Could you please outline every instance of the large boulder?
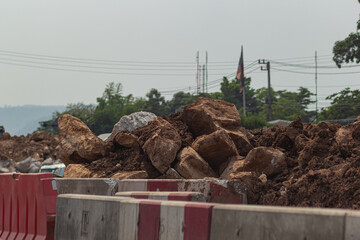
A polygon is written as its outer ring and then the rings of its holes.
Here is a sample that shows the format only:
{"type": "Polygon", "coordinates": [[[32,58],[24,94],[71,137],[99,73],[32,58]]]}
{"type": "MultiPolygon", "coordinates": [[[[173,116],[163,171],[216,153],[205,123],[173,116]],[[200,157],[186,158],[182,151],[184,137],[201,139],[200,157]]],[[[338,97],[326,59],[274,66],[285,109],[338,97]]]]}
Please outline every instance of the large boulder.
{"type": "Polygon", "coordinates": [[[232,140],[225,130],[218,130],[209,135],[204,135],[199,137],[193,142],[192,147],[196,152],[200,154],[200,156],[206,160],[215,171],[218,171],[219,166],[223,163],[228,161],[230,157],[237,156],[238,152],[236,147],[232,140]]]}
{"type": "Polygon", "coordinates": [[[241,131],[237,130],[235,131],[225,130],[233,141],[238,151],[238,153],[242,156],[246,156],[253,148],[253,147],[245,134],[241,131]]]}
{"type": "Polygon", "coordinates": [[[157,117],[151,124],[151,126],[148,126],[151,131],[146,133],[146,136],[142,136],[144,143],[142,146],[142,148],[150,160],[152,164],[159,172],[163,174],[167,171],[171,164],[175,159],[176,155],[179,150],[181,146],[181,138],[176,129],[167,121],[160,117],[157,117]]]}
{"type": "Polygon", "coordinates": [[[196,136],[206,135],[218,130],[218,129],[222,128],[230,130],[240,130],[241,126],[241,119],[239,114],[234,104],[222,101],[200,97],[193,103],[185,106],[182,116],[182,120],[189,126],[189,130],[196,136]]]}
{"type": "Polygon", "coordinates": [[[281,151],[277,149],[270,147],[258,147],[251,150],[247,156],[246,156],[244,164],[244,171],[252,171],[256,172],[260,174],[264,173],[268,176],[273,176],[279,173],[286,168],[286,158],[285,154],[281,151]]]}
{"type": "Polygon", "coordinates": [[[223,179],[230,179],[234,177],[229,177],[243,171],[244,165],[244,157],[238,156],[237,156],[230,159],[225,168],[222,172],[220,178],[223,179]]]}
{"type": "Polygon", "coordinates": [[[121,146],[128,148],[134,147],[138,147],[139,146],[138,139],[134,134],[127,132],[123,132],[121,131],[117,133],[113,141],[120,145],[121,146]]]}
{"type": "Polygon", "coordinates": [[[90,178],[91,175],[91,171],[84,166],[85,165],[79,164],[69,164],[65,169],[64,174],[64,178],[90,178]]]}
{"type": "Polygon", "coordinates": [[[113,141],[114,138],[118,132],[122,131],[126,131],[131,132],[136,129],[140,127],[146,126],[149,122],[153,121],[156,117],[156,115],[152,113],[148,112],[146,112],[140,111],[142,112],[137,112],[121,117],[119,121],[114,125],[111,135],[105,140],[108,141],[113,141]]]}
{"type": "Polygon", "coordinates": [[[207,177],[217,177],[217,175],[207,162],[192,148],[191,147],[187,147],[183,149],[182,149],[178,155],[177,157],[179,161],[174,168],[178,172],[184,177],[188,179],[201,179],[207,177]]]}
{"type": "Polygon", "coordinates": [[[91,162],[100,158],[104,156],[106,151],[106,144],[102,140],[92,133],[88,126],[79,119],[68,114],[66,114],[59,117],[58,124],[60,139],[60,158],[64,164],[77,163],[91,162]]]}

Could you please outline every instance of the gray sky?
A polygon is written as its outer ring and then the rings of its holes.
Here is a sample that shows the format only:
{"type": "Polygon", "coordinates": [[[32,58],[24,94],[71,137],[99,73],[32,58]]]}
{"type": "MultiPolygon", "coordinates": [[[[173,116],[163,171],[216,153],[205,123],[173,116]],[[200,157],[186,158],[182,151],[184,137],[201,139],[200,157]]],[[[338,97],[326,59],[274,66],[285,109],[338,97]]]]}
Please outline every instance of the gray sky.
{"type": "MultiPolygon", "coordinates": [[[[245,66],[258,58],[274,59],[295,58],[277,61],[299,64],[314,64],[312,57],[317,49],[319,57],[319,65],[334,66],[330,61],[334,42],[345,38],[350,32],[355,30],[360,6],[356,0],[217,0],[112,0],[104,1],[82,0],[73,1],[67,0],[42,1],[38,0],[0,0],[0,75],[1,83],[0,106],[9,105],[37,104],[44,105],[62,105],[79,102],[94,103],[109,82],[122,82],[124,94],[132,93],[136,96],[143,96],[152,88],[163,90],[174,90],[195,85],[195,53],[200,50],[200,62],[204,63],[205,50],[209,55],[209,82],[236,72],[241,45],[244,46],[245,66]],[[45,58],[30,55],[10,54],[3,51],[71,58],[75,59],[45,58]],[[92,59],[120,61],[118,62],[97,62],[77,59],[92,59]],[[118,73],[111,74],[88,72],[75,72],[79,70],[118,73]],[[45,68],[70,69],[74,71],[65,71],[45,68]],[[28,65],[36,67],[19,66],[19,64],[28,65]]],[[[359,74],[347,75],[319,75],[319,106],[325,106],[324,97],[349,85],[353,88],[360,87],[359,74]]],[[[305,86],[314,92],[314,75],[289,73],[273,69],[272,74],[272,85],[276,90],[281,89],[295,90],[300,86],[305,86]]],[[[266,73],[258,70],[246,75],[253,78],[253,87],[267,86],[266,73]]],[[[342,70],[332,69],[319,69],[319,72],[360,72],[360,68],[355,67],[342,70]]],[[[311,72],[315,70],[273,65],[276,69],[311,72]]],[[[210,90],[214,91],[219,89],[218,84],[214,84],[210,90]]],[[[248,72],[258,67],[254,65],[248,72]]]]}

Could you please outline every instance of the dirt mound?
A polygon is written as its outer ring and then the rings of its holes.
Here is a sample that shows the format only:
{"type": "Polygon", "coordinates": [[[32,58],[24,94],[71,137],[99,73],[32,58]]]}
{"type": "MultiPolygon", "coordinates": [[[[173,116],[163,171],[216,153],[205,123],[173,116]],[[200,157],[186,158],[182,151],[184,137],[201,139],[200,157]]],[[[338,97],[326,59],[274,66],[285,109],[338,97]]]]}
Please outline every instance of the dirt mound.
{"type": "MultiPolygon", "coordinates": [[[[158,117],[147,125],[130,132],[126,131],[118,132],[112,141],[104,142],[105,155],[91,162],[76,162],[76,156],[69,155],[69,164],[65,175],[69,177],[102,177],[133,178],[184,178],[189,179],[219,176],[223,179],[240,179],[246,185],[249,204],[289,206],[328,207],[360,209],[360,120],[345,126],[324,122],[317,124],[303,124],[299,118],[286,127],[274,127],[248,131],[241,127],[241,120],[233,105],[223,102],[203,98],[184,108],[184,112],[174,114],[168,117],[158,117]]],[[[60,142],[58,137],[47,133],[39,132],[32,135],[0,139],[0,159],[20,161],[28,157],[37,158],[41,161],[49,157],[56,159],[59,155],[58,151],[60,142]]],[[[72,134],[61,133],[69,139],[65,144],[71,144],[72,134]]]]}
{"type": "Polygon", "coordinates": [[[41,162],[48,158],[58,159],[58,151],[59,137],[46,132],[35,132],[34,134],[30,134],[26,136],[17,136],[4,138],[0,137],[0,160],[12,160],[16,162],[22,161],[29,157],[31,157],[41,162]]]}
{"type": "Polygon", "coordinates": [[[287,165],[287,169],[281,173],[272,178],[268,178],[267,182],[264,184],[258,199],[255,203],[269,205],[315,207],[324,207],[347,208],[360,209],[360,203],[359,199],[360,189],[360,140],[358,137],[358,132],[360,128],[360,120],[345,126],[324,122],[317,124],[305,124],[303,127],[299,119],[292,123],[289,127],[274,127],[270,129],[255,130],[250,132],[253,134],[252,140],[259,146],[273,147],[285,150],[287,165]]]}

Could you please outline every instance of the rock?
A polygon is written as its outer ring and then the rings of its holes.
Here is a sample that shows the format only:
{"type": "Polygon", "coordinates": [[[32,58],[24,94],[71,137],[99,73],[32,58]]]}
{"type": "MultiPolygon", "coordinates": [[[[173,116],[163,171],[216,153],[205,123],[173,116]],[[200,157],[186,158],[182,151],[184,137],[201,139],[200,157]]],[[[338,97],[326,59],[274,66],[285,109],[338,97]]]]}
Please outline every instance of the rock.
{"type": "Polygon", "coordinates": [[[261,174],[259,177],[259,179],[262,183],[264,186],[267,182],[267,178],[266,174],[261,174]]]}
{"type": "Polygon", "coordinates": [[[146,171],[131,171],[129,172],[119,172],[113,175],[111,178],[126,179],[145,179],[149,178],[149,177],[146,171]]]}
{"type": "Polygon", "coordinates": [[[16,164],[16,170],[17,170],[22,173],[28,173],[31,167],[32,163],[36,162],[35,158],[29,157],[24,160],[17,163],[16,164]]]}
{"type": "Polygon", "coordinates": [[[189,129],[193,134],[194,136],[198,136],[210,134],[216,131],[221,128],[229,130],[240,130],[241,126],[241,119],[239,114],[234,104],[233,104],[219,100],[216,100],[200,97],[193,103],[185,106],[182,116],[183,121],[188,125],[189,129]]]}
{"type": "Polygon", "coordinates": [[[106,141],[106,139],[112,134],[110,133],[106,133],[102,134],[98,135],[98,136],[101,140],[106,141]]]}
{"type": "Polygon", "coordinates": [[[193,142],[192,147],[197,153],[209,163],[213,170],[217,171],[219,167],[223,162],[227,162],[230,157],[237,156],[238,154],[236,147],[233,142],[229,135],[227,134],[225,130],[219,130],[209,135],[204,135],[199,137],[193,142]]]}
{"type": "Polygon", "coordinates": [[[281,151],[270,147],[257,147],[250,151],[248,155],[246,156],[244,166],[244,171],[254,171],[261,174],[263,173],[269,176],[273,176],[279,173],[287,167],[285,159],[286,158],[285,154],[281,151]]]}
{"type": "Polygon", "coordinates": [[[15,172],[15,168],[16,164],[13,160],[0,160],[0,168],[7,169],[9,173],[10,172],[15,172]]]}
{"type": "Polygon", "coordinates": [[[169,168],[164,175],[159,177],[159,179],[185,179],[173,168],[169,168]]]}
{"type": "Polygon", "coordinates": [[[37,162],[33,162],[30,166],[29,171],[28,169],[28,173],[36,173],[40,172],[41,164],[40,162],[36,161],[37,162]]]}
{"type": "Polygon", "coordinates": [[[113,141],[114,138],[119,131],[127,131],[131,132],[136,129],[140,127],[146,126],[149,122],[153,121],[156,117],[156,115],[152,113],[148,112],[146,112],[140,111],[142,112],[137,112],[121,117],[119,121],[114,125],[111,135],[105,140],[108,141],[113,141]]]}
{"type": "Polygon", "coordinates": [[[65,169],[64,174],[64,178],[90,178],[91,173],[84,165],[80,164],[69,164],[65,169]]]}
{"type": "Polygon", "coordinates": [[[9,173],[10,172],[9,169],[1,167],[0,168],[0,173],[9,173]]]}
{"type": "Polygon", "coordinates": [[[36,142],[41,141],[47,139],[51,138],[50,137],[50,133],[43,131],[38,131],[34,133],[33,133],[30,138],[30,140],[34,140],[36,142]]]}
{"type": "Polygon", "coordinates": [[[138,138],[133,134],[127,132],[123,132],[121,131],[117,133],[113,141],[117,143],[121,146],[129,148],[134,147],[139,147],[138,138]]]}
{"type": "Polygon", "coordinates": [[[226,167],[222,172],[220,178],[223,179],[229,179],[231,174],[236,174],[234,173],[242,172],[243,171],[244,163],[244,157],[238,156],[234,157],[233,157],[228,163],[226,167]]]}
{"type": "Polygon", "coordinates": [[[102,140],[92,133],[90,129],[79,119],[68,114],[66,114],[59,117],[58,123],[59,129],[59,134],[61,139],[60,146],[61,146],[59,159],[60,158],[63,163],[67,165],[73,163],[77,163],[90,162],[99,159],[105,155],[106,147],[105,143],[102,140]]]}
{"type": "Polygon", "coordinates": [[[237,149],[239,154],[242,156],[246,156],[253,148],[246,135],[242,132],[238,130],[239,131],[233,131],[225,130],[233,141],[237,149]]]}
{"type": "Polygon", "coordinates": [[[49,158],[45,160],[42,162],[43,167],[45,165],[51,165],[55,164],[52,158],[49,158]]]}
{"type": "Polygon", "coordinates": [[[151,125],[153,129],[150,133],[142,147],[143,150],[150,160],[152,164],[159,172],[163,174],[167,171],[171,164],[175,159],[177,153],[181,146],[181,139],[176,129],[168,122],[162,118],[158,117],[153,121],[151,125]]]}
{"type": "Polygon", "coordinates": [[[54,161],[54,164],[62,164],[63,162],[59,159],[58,159],[54,161]]]}
{"type": "Polygon", "coordinates": [[[248,202],[248,204],[253,204],[257,203],[258,198],[259,199],[263,184],[254,172],[239,172],[231,174],[230,175],[228,179],[231,180],[235,179],[240,180],[241,184],[242,182],[243,187],[246,191],[247,198],[248,202]]]}
{"type": "Polygon", "coordinates": [[[187,179],[201,179],[205,177],[217,177],[216,173],[214,171],[210,166],[194,149],[190,147],[185,147],[187,148],[182,149],[178,155],[177,157],[179,161],[175,166],[175,170],[180,173],[180,175],[186,178],[187,179]]]}
{"type": "Polygon", "coordinates": [[[5,132],[0,136],[0,140],[7,140],[11,139],[11,135],[7,132],[5,132]]]}

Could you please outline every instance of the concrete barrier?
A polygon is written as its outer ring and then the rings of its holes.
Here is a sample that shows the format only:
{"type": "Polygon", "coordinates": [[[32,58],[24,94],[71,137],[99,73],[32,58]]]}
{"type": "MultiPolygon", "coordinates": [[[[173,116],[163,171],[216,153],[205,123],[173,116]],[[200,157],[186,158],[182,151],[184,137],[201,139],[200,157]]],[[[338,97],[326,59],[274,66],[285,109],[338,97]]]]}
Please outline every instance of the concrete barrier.
{"type": "Polygon", "coordinates": [[[211,235],[211,240],[220,239],[234,240],[239,239],[264,240],[264,239],[275,240],[289,239],[294,240],[309,240],[314,239],[339,240],[360,239],[360,211],[351,211],[332,209],[304,208],[275,207],[261,206],[230,206],[218,205],[213,208],[212,216],[211,235]]]}
{"type": "Polygon", "coordinates": [[[57,189],[59,194],[79,194],[102,195],[112,196],[117,192],[139,191],[182,192],[200,192],[205,196],[206,202],[237,204],[247,204],[246,189],[245,184],[239,180],[205,180],[201,179],[197,180],[151,179],[136,179],[122,180],[110,178],[85,178],[73,179],[59,178],[56,179],[57,189]]]}
{"type": "Polygon", "coordinates": [[[199,192],[203,194],[207,202],[220,203],[243,204],[247,203],[246,192],[246,188],[244,184],[239,180],[205,180],[201,179],[197,180],[183,180],[165,179],[167,180],[159,179],[131,179],[127,180],[120,180],[118,184],[118,192],[135,191],[163,191],[194,192],[199,192]]]}
{"type": "Polygon", "coordinates": [[[118,197],[67,194],[58,196],[55,239],[114,239],[141,240],[145,239],[156,240],[160,239],[183,240],[230,240],[235,239],[260,240],[323,240],[352,240],[360,238],[360,211],[306,208],[270,207],[242,205],[230,205],[168,201],[142,200],[118,197]]]}
{"type": "Polygon", "coordinates": [[[102,195],[106,195],[110,196],[116,194],[118,187],[118,179],[112,178],[56,178],[56,186],[59,194],[79,194],[102,195]]]}
{"type": "Polygon", "coordinates": [[[129,197],[137,199],[145,199],[160,200],[181,201],[182,201],[205,202],[205,198],[203,194],[202,193],[192,192],[143,192],[137,191],[139,192],[119,192],[115,194],[115,196],[124,197],[129,197]]]}
{"type": "Polygon", "coordinates": [[[128,198],[105,196],[70,194],[65,194],[58,196],[55,235],[57,240],[88,239],[104,239],[149,240],[168,239],[175,240],[179,239],[198,240],[209,239],[212,204],[169,201],[141,200],[128,198]]]}

